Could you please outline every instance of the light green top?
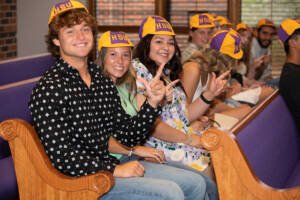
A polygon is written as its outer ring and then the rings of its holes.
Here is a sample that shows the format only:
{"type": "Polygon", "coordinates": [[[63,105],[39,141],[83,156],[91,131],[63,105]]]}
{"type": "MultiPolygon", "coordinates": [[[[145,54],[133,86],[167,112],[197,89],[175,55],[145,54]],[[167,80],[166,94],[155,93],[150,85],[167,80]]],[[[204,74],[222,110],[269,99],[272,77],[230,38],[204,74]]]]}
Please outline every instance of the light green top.
{"type": "Polygon", "coordinates": [[[135,116],[137,113],[137,103],[135,99],[130,92],[126,84],[121,84],[123,85],[117,86],[118,93],[121,100],[121,103],[123,108],[127,114],[131,116],[135,116]]]}
{"type": "MultiPolygon", "coordinates": [[[[123,85],[117,86],[118,94],[120,98],[121,102],[121,104],[124,110],[127,114],[131,116],[135,116],[137,113],[137,104],[135,98],[130,94],[129,89],[128,89],[126,84],[121,84],[123,85]],[[130,95],[130,99],[129,97],[130,95]]],[[[115,154],[111,153],[110,155],[111,155],[119,159],[122,157],[122,154],[115,154]]]]}

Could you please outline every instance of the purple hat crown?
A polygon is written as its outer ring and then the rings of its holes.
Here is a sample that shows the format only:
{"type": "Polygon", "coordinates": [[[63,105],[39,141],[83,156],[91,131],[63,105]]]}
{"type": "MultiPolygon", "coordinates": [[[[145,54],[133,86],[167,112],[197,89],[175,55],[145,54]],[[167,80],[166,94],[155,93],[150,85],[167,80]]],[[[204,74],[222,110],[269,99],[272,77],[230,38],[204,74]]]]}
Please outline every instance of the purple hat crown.
{"type": "Polygon", "coordinates": [[[239,35],[229,34],[234,38],[235,46],[234,52],[235,54],[238,53],[240,51],[241,43],[241,39],[239,35]]]}
{"type": "Polygon", "coordinates": [[[199,15],[199,25],[211,25],[212,24],[211,21],[207,15],[199,15]]]}
{"type": "Polygon", "coordinates": [[[165,31],[172,32],[172,28],[168,22],[163,18],[158,16],[152,16],[152,17],[155,21],[155,30],[158,31],[165,31]]]}
{"type": "Polygon", "coordinates": [[[224,39],[226,36],[228,32],[229,31],[223,31],[221,32],[214,37],[213,38],[210,45],[211,47],[212,48],[218,51],[220,51],[221,47],[223,43],[224,39]]]}
{"type": "Polygon", "coordinates": [[[285,32],[283,28],[280,24],[280,26],[277,30],[277,33],[279,38],[283,43],[287,40],[289,36],[286,32],[286,30],[285,32]]]}
{"type": "Polygon", "coordinates": [[[129,44],[128,39],[124,32],[110,32],[110,36],[111,44],[121,44],[119,43],[125,44],[129,44]]]}
{"type": "Polygon", "coordinates": [[[71,8],[73,8],[73,5],[71,1],[69,0],[55,4],[54,9],[54,14],[56,14],[63,10],[71,8]]]}
{"type": "MultiPolygon", "coordinates": [[[[151,16],[152,20],[153,18],[155,22],[155,32],[165,31],[169,32],[173,32],[171,25],[162,17],[158,16],[151,16]]],[[[145,24],[149,18],[148,16],[147,18],[145,18],[142,22],[140,26],[139,33],[139,37],[142,38],[143,33],[145,24]]]]}

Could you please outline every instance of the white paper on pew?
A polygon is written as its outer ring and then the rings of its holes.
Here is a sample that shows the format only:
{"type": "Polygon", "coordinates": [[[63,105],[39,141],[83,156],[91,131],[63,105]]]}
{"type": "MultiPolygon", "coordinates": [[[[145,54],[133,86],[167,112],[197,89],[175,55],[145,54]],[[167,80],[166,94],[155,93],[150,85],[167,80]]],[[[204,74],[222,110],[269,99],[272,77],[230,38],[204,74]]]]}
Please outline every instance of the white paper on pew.
{"type": "Polygon", "coordinates": [[[258,88],[248,89],[242,92],[236,94],[232,96],[232,100],[233,99],[237,101],[241,101],[253,104],[255,105],[258,101],[261,93],[261,87],[256,87],[258,88]]]}
{"type": "MultiPolygon", "coordinates": [[[[215,113],[214,116],[214,120],[219,123],[221,129],[229,130],[230,129],[239,121],[238,119],[230,116],[218,113],[215,113]]],[[[214,124],[215,127],[218,127],[218,125],[214,124]]]]}

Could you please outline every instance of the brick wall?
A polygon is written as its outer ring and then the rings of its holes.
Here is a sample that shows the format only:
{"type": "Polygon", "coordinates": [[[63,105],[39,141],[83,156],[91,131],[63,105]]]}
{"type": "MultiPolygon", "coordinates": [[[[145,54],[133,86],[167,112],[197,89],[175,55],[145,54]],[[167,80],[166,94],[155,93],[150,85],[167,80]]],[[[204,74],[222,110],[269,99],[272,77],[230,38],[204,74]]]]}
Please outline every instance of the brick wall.
{"type": "Polygon", "coordinates": [[[192,0],[170,0],[170,22],[171,22],[173,26],[177,26],[188,27],[189,16],[190,16],[201,11],[201,12],[206,11],[220,15],[227,16],[227,0],[196,0],[198,1],[192,0]]]}
{"type": "Polygon", "coordinates": [[[16,0],[0,0],[0,60],[3,60],[16,57],[17,53],[16,42],[16,26],[17,28],[16,19],[16,0]]]}
{"type": "Polygon", "coordinates": [[[96,11],[96,15],[97,21],[99,25],[114,25],[135,26],[139,26],[142,20],[149,15],[153,15],[155,12],[155,4],[154,0],[97,0],[96,5],[97,6],[96,11]]]}

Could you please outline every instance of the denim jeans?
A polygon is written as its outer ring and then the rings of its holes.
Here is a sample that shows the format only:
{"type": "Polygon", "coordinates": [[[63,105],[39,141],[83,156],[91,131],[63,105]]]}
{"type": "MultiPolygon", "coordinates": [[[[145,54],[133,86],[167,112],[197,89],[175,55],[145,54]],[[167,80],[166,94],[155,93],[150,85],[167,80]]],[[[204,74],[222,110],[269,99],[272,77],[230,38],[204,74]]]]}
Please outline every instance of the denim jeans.
{"type": "Polygon", "coordinates": [[[219,200],[217,187],[214,181],[209,177],[205,174],[188,166],[184,165],[183,164],[178,162],[174,162],[168,161],[167,165],[168,165],[191,171],[198,174],[202,176],[206,182],[206,191],[208,195],[209,198],[207,199],[212,200],[219,200]]]}
{"type": "MultiPolygon", "coordinates": [[[[145,169],[145,173],[144,177],[122,178],[115,178],[115,184],[111,190],[108,193],[101,197],[101,200],[169,200],[198,200],[207,199],[206,189],[206,185],[205,181],[203,177],[191,171],[186,170],[170,166],[163,164],[159,164],[142,161],[140,161],[145,169]]],[[[124,159],[121,161],[124,162],[124,159]]]]}

